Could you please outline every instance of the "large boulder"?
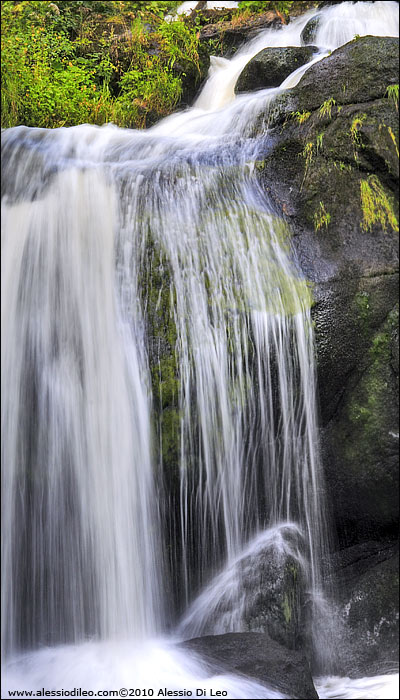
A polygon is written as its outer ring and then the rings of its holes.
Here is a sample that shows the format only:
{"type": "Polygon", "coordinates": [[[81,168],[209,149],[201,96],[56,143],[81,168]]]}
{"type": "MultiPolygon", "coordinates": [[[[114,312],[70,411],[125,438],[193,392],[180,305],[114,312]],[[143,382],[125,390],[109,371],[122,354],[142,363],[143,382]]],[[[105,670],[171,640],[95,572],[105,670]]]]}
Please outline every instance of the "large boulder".
{"type": "Polygon", "coordinates": [[[398,265],[398,92],[389,86],[398,84],[398,40],[384,37],[365,37],[342,47],[309,69],[296,87],[281,96],[270,113],[271,129],[259,167],[259,177],[265,191],[289,221],[293,232],[293,243],[299,264],[307,278],[313,282],[315,303],[312,310],[315,326],[319,396],[322,422],[322,449],[329,497],[341,547],[377,537],[393,536],[398,516],[397,480],[398,410],[398,335],[397,331],[398,265]]]}
{"type": "Polygon", "coordinates": [[[297,651],[289,651],[271,639],[267,634],[247,633],[230,633],[230,634],[202,637],[189,640],[179,646],[201,657],[209,666],[212,671],[234,673],[254,680],[270,689],[275,689],[283,693],[283,697],[294,698],[318,698],[312,679],[308,663],[303,654],[297,651]]]}
{"type": "Polygon", "coordinates": [[[293,110],[306,111],[318,110],[325,101],[334,99],[338,105],[350,105],[366,103],[383,97],[389,85],[398,83],[399,66],[399,39],[394,37],[380,37],[368,36],[356,39],[333,51],[331,55],[314,64],[304,75],[296,87],[286,93],[277,102],[277,112],[282,116],[285,111],[289,115],[293,110]]]}
{"type": "Polygon", "coordinates": [[[306,46],[308,47],[275,47],[264,49],[248,62],[239,77],[235,89],[235,93],[250,92],[259,89],[277,87],[295,70],[311,60],[317,47],[306,46]]]}

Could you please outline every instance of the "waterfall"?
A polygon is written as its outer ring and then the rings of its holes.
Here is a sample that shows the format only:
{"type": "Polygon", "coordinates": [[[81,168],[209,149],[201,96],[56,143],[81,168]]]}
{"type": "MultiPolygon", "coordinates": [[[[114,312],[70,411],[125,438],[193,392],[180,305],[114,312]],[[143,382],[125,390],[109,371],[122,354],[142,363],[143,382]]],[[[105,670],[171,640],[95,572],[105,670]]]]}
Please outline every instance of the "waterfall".
{"type": "Polygon", "coordinates": [[[159,634],[182,613],[185,636],[202,633],[207,607],[215,613],[215,629],[236,630],[244,623],[235,565],[267,542],[294,556],[305,572],[316,617],[323,594],[323,563],[329,548],[323,478],[319,454],[312,319],[312,291],[297,267],[288,229],[253,177],[260,146],[250,135],[255,118],[267,109],[277,93],[298,81],[307,67],[348,38],[348,33],[396,33],[397,2],[341,4],[322,11],[317,37],[320,53],[283,87],[234,98],[234,84],[247,61],[264,47],[300,45],[300,33],[313,11],[280,30],[265,30],[230,61],[214,62],[209,80],[192,109],[171,116],[144,132],[86,125],[52,131],[17,127],[2,133],[3,180],[2,213],[2,457],[3,469],[2,628],[3,650],[7,657],[44,646],[89,644],[90,640],[138,640],[159,634]],[[221,621],[218,602],[227,580],[232,582],[231,613],[221,621]],[[346,14],[346,36],[336,28],[346,14]]]}
{"type": "MultiPolygon", "coordinates": [[[[125,309],[115,301],[114,238],[116,210],[115,192],[99,170],[70,167],[53,175],[45,191],[29,199],[18,190],[12,202],[4,205],[3,224],[6,234],[2,262],[2,320],[3,338],[2,355],[4,487],[3,516],[10,529],[4,540],[4,569],[8,576],[3,590],[4,602],[5,646],[17,647],[64,641],[77,641],[86,635],[142,634],[154,629],[156,596],[147,579],[154,567],[156,546],[149,522],[157,522],[151,461],[150,432],[150,402],[146,384],[146,367],[139,320],[125,315],[125,309]]],[[[20,180],[32,166],[32,158],[22,158],[23,139],[19,139],[9,163],[21,160],[14,181],[17,190],[20,180]]],[[[41,187],[40,176],[31,184],[41,187]]]]}

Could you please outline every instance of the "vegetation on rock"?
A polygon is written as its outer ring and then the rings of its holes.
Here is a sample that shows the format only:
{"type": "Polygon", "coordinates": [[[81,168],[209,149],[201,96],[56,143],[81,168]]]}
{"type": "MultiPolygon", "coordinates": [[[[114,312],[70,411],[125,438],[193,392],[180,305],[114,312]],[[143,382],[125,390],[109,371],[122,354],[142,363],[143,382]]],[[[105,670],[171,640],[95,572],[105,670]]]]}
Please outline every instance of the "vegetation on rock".
{"type": "Polygon", "coordinates": [[[395,231],[399,231],[398,221],[394,213],[392,205],[379,179],[376,175],[371,175],[366,179],[360,179],[361,202],[363,217],[360,225],[364,231],[371,229],[374,224],[380,224],[382,229],[386,231],[388,225],[395,231]]]}

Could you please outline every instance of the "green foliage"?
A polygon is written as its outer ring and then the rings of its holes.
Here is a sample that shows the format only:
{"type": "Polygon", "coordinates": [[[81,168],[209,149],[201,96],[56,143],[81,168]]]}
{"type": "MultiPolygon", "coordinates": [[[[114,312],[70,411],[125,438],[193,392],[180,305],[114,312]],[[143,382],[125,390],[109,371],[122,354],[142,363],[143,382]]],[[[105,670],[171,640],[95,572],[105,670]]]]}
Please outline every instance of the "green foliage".
{"type": "Polygon", "coordinates": [[[292,117],[301,125],[307,121],[311,115],[311,112],[307,111],[297,111],[292,113],[292,117]]]}
{"type": "Polygon", "coordinates": [[[313,142],[307,142],[302,152],[303,157],[306,159],[306,170],[307,170],[311,163],[313,158],[314,146],[313,142]]]}
{"type": "Polygon", "coordinates": [[[342,161],[334,161],[334,167],[341,172],[351,172],[352,168],[353,167],[349,164],[347,164],[342,161]]]}
{"type": "Polygon", "coordinates": [[[374,175],[370,175],[367,179],[360,180],[361,207],[362,207],[363,219],[360,225],[364,231],[369,231],[374,224],[380,224],[385,232],[389,226],[395,231],[399,231],[399,227],[397,219],[393,210],[393,206],[382,185],[378,177],[374,175]]]}
{"type": "Polygon", "coordinates": [[[305,181],[311,164],[313,159],[314,153],[314,145],[312,141],[306,143],[303,150],[301,154],[305,159],[305,167],[304,174],[302,182],[301,187],[302,188],[305,181]]]}
{"type": "Polygon", "coordinates": [[[320,106],[319,111],[320,118],[327,118],[331,119],[332,107],[336,104],[336,100],[332,97],[327,100],[320,106]]]}
{"type": "Polygon", "coordinates": [[[390,126],[382,125],[385,126],[386,126],[387,129],[390,137],[394,145],[396,152],[398,158],[399,156],[399,148],[397,142],[396,137],[393,131],[390,126]]]}
{"type": "Polygon", "coordinates": [[[171,24],[163,20],[164,14],[177,6],[180,2],[104,2],[60,0],[57,4],[50,2],[2,2],[2,128],[20,124],[49,128],[85,123],[100,124],[111,121],[119,125],[138,128],[146,126],[174,110],[182,91],[182,80],[188,70],[195,75],[199,74],[198,36],[195,29],[187,26],[181,18],[171,24]]]}
{"type": "Polygon", "coordinates": [[[293,1],[273,2],[275,1],[252,1],[242,0],[239,4],[239,9],[247,9],[253,12],[264,12],[267,10],[274,10],[284,15],[284,16],[288,16],[292,5],[293,5],[293,1]]]}
{"type": "Polygon", "coordinates": [[[388,86],[386,90],[385,94],[388,98],[388,99],[393,101],[397,110],[398,110],[399,98],[399,85],[397,84],[393,84],[389,86],[388,86]]]}
{"type": "Polygon", "coordinates": [[[364,148],[359,133],[365,120],[367,119],[367,115],[364,113],[355,116],[351,124],[350,129],[350,136],[353,146],[354,158],[356,162],[358,159],[358,149],[364,148]]]}
{"type": "Polygon", "coordinates": [[[330,224],[331,217],[330,213],[326,211],[324,204],[321,200],[318,210],[314,213],[314,227],[316,232],[317,232],[324,227],[328,229],[329,222],[330,224]]]}
{"type": "Polygon", "coordinates": [[[353,143],[354,147],[361,147],[361,142],[359,132],[364,122],[367,118],[367,115],[365,113],[356,116],[353,120],[350,129],[350,136],[353,143]]]}

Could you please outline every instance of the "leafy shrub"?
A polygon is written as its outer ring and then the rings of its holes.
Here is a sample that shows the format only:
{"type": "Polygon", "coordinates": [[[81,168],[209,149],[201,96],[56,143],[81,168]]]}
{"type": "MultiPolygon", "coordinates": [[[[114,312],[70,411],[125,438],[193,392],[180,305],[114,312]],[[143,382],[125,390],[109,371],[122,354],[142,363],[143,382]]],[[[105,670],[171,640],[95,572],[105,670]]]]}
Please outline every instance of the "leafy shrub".
{"type": "Polygon", "coordinates": [[[188,26],[181,20],[171,23],[165,22],[162,16],[180,2],[99,2],[80,0],[60,0],[57,4],[50,2],[2,2],[2,127],[6,128],[19,124],[42,127],[68,126],[84,122],[100,124],[110,120],[121,126],[140,127],[147,126],[174,109],[182,92],[182,80],[187,70],[199,71],[198,38],[195,29],[188,26]]]}
{"type": "Polygon", "coordinates": [[[248,9],[252,12],[264,12],[267,10],[274,10],[286,16],[289,14],[293,1],[285,1],[279,2],[270,1],[266,2],[264,1],[260,1],[242,0],[239,4],[239,8],[244,9],[248,9]]]}

